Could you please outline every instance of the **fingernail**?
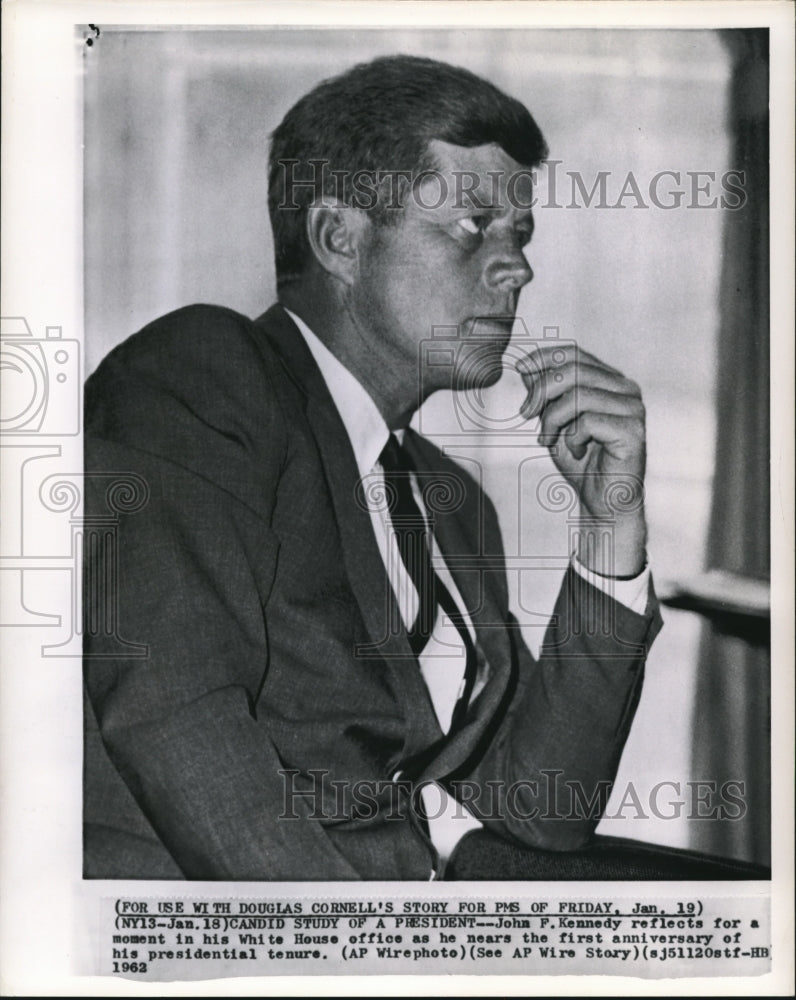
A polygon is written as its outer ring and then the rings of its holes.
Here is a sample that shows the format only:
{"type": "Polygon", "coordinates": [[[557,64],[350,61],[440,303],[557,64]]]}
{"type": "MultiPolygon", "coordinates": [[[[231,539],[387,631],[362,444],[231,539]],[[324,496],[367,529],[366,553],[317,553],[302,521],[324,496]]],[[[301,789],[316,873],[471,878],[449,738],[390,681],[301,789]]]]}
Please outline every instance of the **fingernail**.
{"type": "Polygon", "coordinates": [[[523,403],[520,410],[520,415],[526,419],[530,419],[535,415],[536,407],[535,407],[532,399],[528,398],[523,403]]]}

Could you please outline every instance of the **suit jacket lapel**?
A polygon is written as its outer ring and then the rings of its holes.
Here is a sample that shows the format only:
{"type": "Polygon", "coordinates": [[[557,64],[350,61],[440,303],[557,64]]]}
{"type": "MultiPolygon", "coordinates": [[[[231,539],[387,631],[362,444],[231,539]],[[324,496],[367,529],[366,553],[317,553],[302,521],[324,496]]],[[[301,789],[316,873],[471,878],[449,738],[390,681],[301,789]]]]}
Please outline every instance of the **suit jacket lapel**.
{"type": "Polygon", "coordinates": [[[402,626],[392,633],[388,628],[389,610],[394,600],[367,509],[357,501],[358,467],[347,433],[316,363],[299,330],[280,306],[274,306],[256,322],[280,355],[292,379],[306,397],[306,417],[317,443],[339,530],[346,572],[370,639],[370,644],[356,650],[355,655],[378,662],[384,660],[392,678],[392,686],[402,707],[407,726],[404,757],[412,757],[440,735],[426,687],[402,626]]]}

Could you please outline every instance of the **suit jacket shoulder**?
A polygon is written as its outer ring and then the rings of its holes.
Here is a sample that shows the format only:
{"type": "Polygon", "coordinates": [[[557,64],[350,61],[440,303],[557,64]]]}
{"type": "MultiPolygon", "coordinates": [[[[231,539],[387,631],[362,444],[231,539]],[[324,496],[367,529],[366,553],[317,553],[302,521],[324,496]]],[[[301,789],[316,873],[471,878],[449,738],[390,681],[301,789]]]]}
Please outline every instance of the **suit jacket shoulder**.
{"type": "Polygon", "coordinates": [[[288,418],[285,412],[285,394],[277,389],[281,369],[276,353],[247,317],[222,307],[193,304],[154,321],[116,347],[87,380],[85,390],[85,443],[87,470],[107,462],[108,449],[148,453],[226,489],[248,505],[256,507],[262,495],[262,482],[276,479],[285,460],[288,418]]]}

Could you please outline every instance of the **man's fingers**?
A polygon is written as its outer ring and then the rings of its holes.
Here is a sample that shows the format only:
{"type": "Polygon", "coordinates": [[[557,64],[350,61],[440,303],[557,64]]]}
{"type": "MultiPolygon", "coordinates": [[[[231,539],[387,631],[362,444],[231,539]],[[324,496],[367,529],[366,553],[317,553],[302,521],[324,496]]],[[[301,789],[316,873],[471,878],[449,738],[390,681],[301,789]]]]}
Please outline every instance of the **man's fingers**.
{"type": "Polygon", "coordinates": [[[565,428],[566,433],[563,439],[569,451],[576,460],[580,460],[586,453],[588,445],[593,441],[598,443],[610,454],[619,459],[626,458],[629,451],[640,456],[643,464],[644,444],[644,418],[623,415],[588,412],[578,417],[571,427],[565,428]]]}
{"type": "Polygon", "coordinates": [[[545,367],[537,360],[534,367],[517,368],[521,375],[528,391],[528,395],[521,409],[522,414],[526,419],[539,414],[546,405],[576,388],[581,390],[596,389],[640,399],[640,390],[637,384],[612,370],[580,362],[568,362],[545,367]]]}
{"type": "Polygon", "coordinates": [[[584,442],[574,442],[569,436],[566,440],[566,445],[575,460],[580,461],[586,455],[588,444],[584,442]]]}
{"type": "Polygon", "coordinates": [[[640,399],[640,391],[635,383],[630,380],[606,370],[588,365],[570,363],[565,365],[558,365],[551,369],[538,368],[533,375],[523,374],[523,379],[528,390],[528,395],[521,408],[521,415],[527,419],[539,415],[544,408],[573,390],[584,391],[591,389],[607,391],[619,395],[640,399]]]}
{"type": "Polygon", "coordinates": [[[564,343],[552,341],[535,345],[534,349],[516,362],[515,367],[521,374],[524,363],[529,363],[531,368],[540,365],[544,367],[560,365],[566,363],[581,363],[602,369],[617,376],[624,377],[621,371],[609,365],[603,360],[571,343],[564,343]]]}
{"type": "Polygon", "coordinates": [[[643,404],[638,397],[596,388],[584,388],[579,385],[546,404],[541,412],[540,444],[554,444],[563,429],[577,420],[581,422],[583,417],[588,414],[625,417],[631,417],[640,421],[643,429],[645,413],[643,404]]]}

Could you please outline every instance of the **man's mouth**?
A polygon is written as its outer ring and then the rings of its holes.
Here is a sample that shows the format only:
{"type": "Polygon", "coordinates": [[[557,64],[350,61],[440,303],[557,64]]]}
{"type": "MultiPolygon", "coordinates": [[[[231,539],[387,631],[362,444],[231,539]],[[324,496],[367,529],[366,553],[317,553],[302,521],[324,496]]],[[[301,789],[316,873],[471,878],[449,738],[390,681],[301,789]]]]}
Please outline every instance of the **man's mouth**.
{"type": "Polygon", "coordinates": [[[513,313],[496,313],[494,314],[482,314],[471,317],[469,321],[469,337],[477,340],[480,336],[490,340],[494,338],[494,331],[497,326],[504,335],[510,336],[515,318],[513,313]]]}

